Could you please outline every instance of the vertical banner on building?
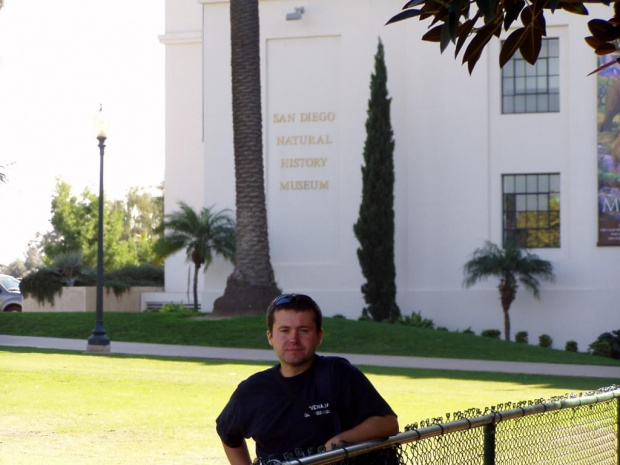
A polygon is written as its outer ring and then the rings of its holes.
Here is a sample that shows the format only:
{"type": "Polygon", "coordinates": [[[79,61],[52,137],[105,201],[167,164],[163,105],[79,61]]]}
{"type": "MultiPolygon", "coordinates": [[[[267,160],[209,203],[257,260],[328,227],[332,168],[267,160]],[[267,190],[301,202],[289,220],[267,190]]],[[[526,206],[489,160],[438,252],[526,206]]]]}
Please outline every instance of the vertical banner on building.
{"type": "MultiPolygon", "coordinates": [[[[598,246],[620,246],[620,67],[617,63],[608,67],[599,73],[597,79],[597,100],[598,147],[597,152],[598,158],[598,246]]],[[[618,58],[617,54],[599,57],[599,67],[618,58]]]]}

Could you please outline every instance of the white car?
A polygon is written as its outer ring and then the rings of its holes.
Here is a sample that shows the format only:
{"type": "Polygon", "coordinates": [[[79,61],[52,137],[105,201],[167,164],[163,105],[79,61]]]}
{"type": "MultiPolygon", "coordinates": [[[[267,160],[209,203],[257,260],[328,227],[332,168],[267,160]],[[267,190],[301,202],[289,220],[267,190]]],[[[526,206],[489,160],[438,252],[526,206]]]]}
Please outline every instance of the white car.
{"type": "Polygon", "coordinates": [[[20,281],[12,276],[0,274],[0,311],[9,311],[22,312],[22,296],[20,288],[20,281]]]}

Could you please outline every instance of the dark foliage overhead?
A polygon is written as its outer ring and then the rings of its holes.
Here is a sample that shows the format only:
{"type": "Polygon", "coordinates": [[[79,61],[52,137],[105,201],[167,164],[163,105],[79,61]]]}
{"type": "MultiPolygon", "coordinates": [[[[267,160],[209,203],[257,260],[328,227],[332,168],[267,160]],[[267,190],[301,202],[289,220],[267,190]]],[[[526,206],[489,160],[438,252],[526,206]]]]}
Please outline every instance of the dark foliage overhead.
{"type": "MultiPolygon", "coordinates": [[[[589,15],[585,3],[611,5],[610,2],[599,0],[535,0],[526,2],[525,0],[411,0],[405,4],[402,11],[390,19],[387,24],[417,17],[421,20],[431,19],[430,29],[421,39],[439,43],[442,53],[450,43],[455,44],[455,59],[463,49],[462,64],[467,63],[469,72],[472,72],[482,53],[492,37],[501,37],[502,32],[513,28],[503,42],[499,58],[500,67],[507,63],[517,50],[521,53],[524,59],[531,64],[535,63],[541,50],[542,38],[546,36],[546,22],[545,15],[561,10],[578,15],[589,15]]],[[[599,56],[618,51],[618,39],[620,39],[620,2],[613,2],[613,16],[609,19],[593,19],[587,22],[592,35],[584,39],[599,56]]],[[[606,66],[618,63],[614,61],[606,66]]]]}

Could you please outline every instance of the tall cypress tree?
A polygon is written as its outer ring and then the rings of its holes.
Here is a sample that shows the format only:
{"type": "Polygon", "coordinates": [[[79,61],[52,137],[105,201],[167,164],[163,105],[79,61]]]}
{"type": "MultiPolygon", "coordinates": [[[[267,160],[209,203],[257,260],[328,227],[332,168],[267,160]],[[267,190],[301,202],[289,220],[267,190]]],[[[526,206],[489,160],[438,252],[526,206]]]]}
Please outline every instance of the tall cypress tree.
{"type": "Polygon", "coordinates": [[[366,281],[361,288],[367,305],[362,313],[376,321],[388,320],[395,321],[401,314],[396,302],[396,294],[394,252],[394,163],[393,159],[394,143],[390,115],[391,98],[388,97],[387,84],[387,72],[384,59],[384,48],[380,39],[375,57],[375,68],[371,78],[366,127],[367,135],[364,148],[364,166],[362,166],[362,201],[360,207],[358,220],[354,227],[354,232],[360,244],[357,253],[361,268],[366,281]]]}

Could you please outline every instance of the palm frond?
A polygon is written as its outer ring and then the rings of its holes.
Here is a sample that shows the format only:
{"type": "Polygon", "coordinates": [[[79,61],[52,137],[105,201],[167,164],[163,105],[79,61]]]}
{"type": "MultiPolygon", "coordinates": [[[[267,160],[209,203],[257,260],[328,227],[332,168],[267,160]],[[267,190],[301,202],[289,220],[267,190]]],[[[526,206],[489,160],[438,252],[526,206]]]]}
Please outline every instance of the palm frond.
{"type": "Polygon", "coordinates": [[[179,211],[166,215],[161,227],[165,232],[164,237],[156,244],[155,251],[164,258],[185,248],[188,261],[198,265],[205,264],[204,272],[213,260],[214,255],[222,255],[226,260],[234,261],[235,255],[236,232],[234,219],[230,216],[232,212],[227,209],[220,211],[215,211],[213,206],[205,208],[198,212],[184,202],[179,202],[179,211]]]}
{"type": "Polygon", "coordinates": [[[517,280],[535,296],[539,297],[540,279],[554,281],[553,265],[534,254],[520,248],[514,243],[508,242],[501,248],[495,244],[487,241],[483,247],[475,250],[472,258],[464,266],[465,279],[463,283],[465,287],[470,287],[479,282],[494,276],[512,286],[517,286],[517,280]]]}
{"type": "Polygon", "coordinates": [[[465,278],[463,283],[465,287],[470,287],[480,281],[484,281],[490,277],[496,277],[501,278],[504,272],[502,250],[495,244],[487,241],[483,247],[475,250],[472,259],[467,262],[464,266],[464,270],[465,278]]]}

